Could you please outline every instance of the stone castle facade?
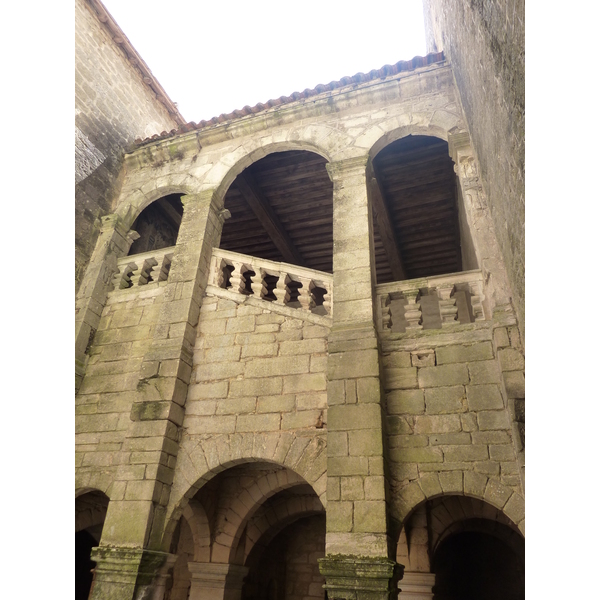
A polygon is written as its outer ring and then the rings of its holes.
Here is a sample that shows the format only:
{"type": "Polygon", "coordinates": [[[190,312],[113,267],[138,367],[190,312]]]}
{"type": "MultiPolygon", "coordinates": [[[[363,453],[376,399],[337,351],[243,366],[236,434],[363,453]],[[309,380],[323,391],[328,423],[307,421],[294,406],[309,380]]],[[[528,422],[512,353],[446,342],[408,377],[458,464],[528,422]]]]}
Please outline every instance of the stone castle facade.
{"type": "Polygon", "coordinates": [[[76,527],[79,598],[182,600],[378,599],[399,598],[465,598],[470,584],[494,598],[524,598],[524,398],[522,97],[519,90],[521,2],[514,2],[513,21],[497,19],[509,2],[472,3],[425,2],[430,54],[199,123],[186,124],[98,0],[78,0],[78,257],[76,313],[76,527]]]}

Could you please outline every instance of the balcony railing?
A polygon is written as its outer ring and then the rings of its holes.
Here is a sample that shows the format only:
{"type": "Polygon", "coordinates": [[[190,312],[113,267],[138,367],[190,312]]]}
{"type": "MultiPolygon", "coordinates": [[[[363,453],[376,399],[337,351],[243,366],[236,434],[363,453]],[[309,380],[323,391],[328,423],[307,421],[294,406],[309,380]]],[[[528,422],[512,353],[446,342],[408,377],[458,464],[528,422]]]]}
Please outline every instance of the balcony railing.
{"type": "Polygon", "coordinates": [[[241,295],[250,296],[277,304],[310,312],[319,315],[332,315],[333,279],[331,274],[283,263],[276,262],[214,248],[212,258],[209,284],[241,295]]]}
{"type": "Polygon", "coordinates": [[[447,329],[462,324],[485,320],[483,304],[483,279],[480,269],[458,273],[376,285],[377,305],[379,312],[379,327],[382,332],[402,333],[427,329],[447,329]]]}
{"type": "Polygon", "coordinates": [[[175,246],[170,247],[130,256],[123,257],[117,262],[118,271],[113,277],[114,290],[130,288],[136,286],[141,286],[153,282],[167,281],[175,246]]]}

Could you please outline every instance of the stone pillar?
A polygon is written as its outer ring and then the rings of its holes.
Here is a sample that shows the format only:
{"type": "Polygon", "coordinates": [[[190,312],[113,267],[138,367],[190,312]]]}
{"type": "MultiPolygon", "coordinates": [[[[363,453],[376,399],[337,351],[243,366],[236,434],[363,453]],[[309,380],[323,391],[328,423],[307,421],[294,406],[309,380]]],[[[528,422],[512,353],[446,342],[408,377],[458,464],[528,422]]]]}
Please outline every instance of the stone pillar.
{"type": "Polygon", "coordinates": [[[435,583],[435,574],[418,572],[405,571],[401,582],[399,585],[400,589],[399,600],[433,600],[433,593],[432,589],[435,583]]]}
{"type": "MultiPolygon", "coordinates": [[[[142,362],[136,394],[133,399],[129,424],[119,458],[120,464],[116,473],[100,546],[124,550],[131,548],[155,550],[161,548],[165,517],[178,451],[178,431],[182,424],[189,380],[192,368],[192,357],[200,306],[207,282],[209,265],[213,246],[218,245],[223,223],[222,201],[212,191],[183,197],[184,211],[167,284],[165,288],[157,317],[152,343],[142,362]],[[130,460],[135,454],[135,462],[130,460]]],[[[130,588],[124,587],[121,594],[107,596],[99,580],[94,587],[92,600],[110,599],[131,600],[130,588]]]]}
{"type": "Polygon", "coordinates": [[[373,291],[375,273],[370,202],[367,193],[366,169],[367,156],[328,164],[327,168],[334,185],[333,232],[334,243],[333,272],[335,299],[333,310],[333,326],[329,337],[327,377],[328,410],[327,513],[326,557],[319,561],[330,600],[352,598],[387,599],[394,596],[396,563],[388,558],[390,545],[387,533],[386,490],[384,469],[381,391],[378,344],[374,322],[373,291]],[[353,559],[343,559],[351,551],[353,559]]]}
{"type": "Polygon", "coordinates": [[[100,321],[101,316],[109,290],[112,277],[116,271],[118,258],[126,255],[133,241],[140,236],[135,232],[127,229],[118,215],[113,214],[102,217],[102,224],[97,242],[76,297],[76,336],[75,353],[76,391],[78,390],[84,375],[87,358],[86,352],[100,321]]]}
{"type": "Polygon", "coordinates": [[[485,297],[484,304],[489,319],[494,310],[495,306],[510,304],[511,288],[509,283],[501,252],[497,240],[489,206],[483,190],[478,164],[470,142],[470,138],[468,133],[449,134],[449,153],[455,164],[454,169],[457,175],[465,211],[466,219],[472,238],[479,265],[484,277],[485,286],[484,291],[485,297]]]}
{"type": "Polygon", "coordinates": [[[91,559],[96,562],[90,598],[102,598],[102,600],[119,600],[124,597],[139,600],[163,600],[167,582],[169,577],[168,571],[173,565],[176,559],[175,555],[165,553],[132,548],[119,548],[97,547],[92,549],[91,559]]]}
{"type": "Polygon", "coordinates": [[[191,584],[189,596],[189,600],[240,600],[241,596],[243,581],[249,570],[247,567],[236,565],[213,563],[207,563],[189,562],[188,566],[191,576],[191,584]]]}

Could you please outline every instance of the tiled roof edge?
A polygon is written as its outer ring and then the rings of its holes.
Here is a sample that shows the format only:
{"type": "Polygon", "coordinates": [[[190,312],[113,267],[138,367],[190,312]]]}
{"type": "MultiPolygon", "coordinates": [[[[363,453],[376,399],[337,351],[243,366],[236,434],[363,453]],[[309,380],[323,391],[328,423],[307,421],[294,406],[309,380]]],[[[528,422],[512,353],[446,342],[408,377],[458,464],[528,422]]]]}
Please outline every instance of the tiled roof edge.
{"type": "Polygon", "coordinates": [[[186,121],[166,92],[154,76],[145,62],[138,53],[117,23],[100,0],[86,0],[86,2],[101,23],[108,31],[111,38],[124,52],[128,60],[134,68],[138,68],[141,72],[143,82],[156,94],[158,99],[166,108],[171,118],[181,126],[185,125],[186,121]]]}
{"type": "Polygon", "coordinates": [[[182,124],[178,129],[174,129],[168,132],[164,131],[144,139],[137,138],[134,143],[138,147],[145,144],[191,131],[198,130],[221,123],[226,122],[261,112],[275,106],[279,106],[353,84],[362,83],[390,76],[428,66],[445,60],[443,51],[435,53],[430,53],[423,57],[417,55],[409,61],[400,61],[392,65],[384,65],[381,69],[373,70],[366,74],[358,73],[350,77],[344,77],[337,81],[333,81],[328,84],[319,84],[315,88],[293,93],[289,96],[282,96],[276,99],[269,100],[265,103],[259,103],[252,107],[247,106],[228,114],[222,114],[209,120],[203,120],[198,123],[192,122],[182,124]]]}

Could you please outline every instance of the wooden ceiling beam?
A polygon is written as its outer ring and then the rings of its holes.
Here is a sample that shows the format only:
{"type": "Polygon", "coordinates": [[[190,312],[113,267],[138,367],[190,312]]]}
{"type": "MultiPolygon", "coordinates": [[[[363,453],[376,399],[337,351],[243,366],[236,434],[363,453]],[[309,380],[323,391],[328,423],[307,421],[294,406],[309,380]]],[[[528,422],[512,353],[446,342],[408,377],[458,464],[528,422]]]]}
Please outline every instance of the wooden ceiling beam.
{"type": "Polygon", "coordinates": [[[375,219],[378,227],[380,238],[386,254],[394,280],[398,281],[405,280],[407,277],[405,268],[402,259],[398,243],[382,192],[375,176],[372,176],[369,181],[375,219]]]}
{"type": "Polygon", "coordinates": [[[305,266],[305,262],[283,226],[267,200],[263,195],[250,173],[244,172],[237,176],[236,184],[238,189],[280,252],[286,262],[296,264],[301,266],[305,266]]]}
{"type": "Polygon", "coordinates": [[[156,202],[156,206],[175,227],[178,230],[180,226],[182,218],[182,215],[175,210],[167,200],[156,202]]]}

